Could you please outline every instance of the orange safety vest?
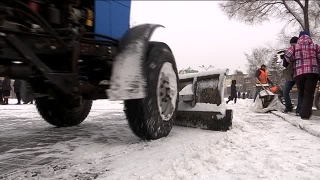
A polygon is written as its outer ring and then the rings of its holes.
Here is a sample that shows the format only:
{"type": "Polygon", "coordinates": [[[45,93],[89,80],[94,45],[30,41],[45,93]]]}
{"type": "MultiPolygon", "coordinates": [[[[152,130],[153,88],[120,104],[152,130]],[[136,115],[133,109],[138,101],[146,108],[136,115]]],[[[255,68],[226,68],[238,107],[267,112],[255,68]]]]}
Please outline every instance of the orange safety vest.
{"type": "MultiPolygon", "coordinates": [[[[261,83],[263,84],[267,84],[268,82],[268,78],[267,80],[268,76],[268,73],[266,71],[260,70],[260,73],[259,78],[261,83]]],[[[260,84],[258,80],[255,81],[257,82],[255,83],[260,84]]]]}

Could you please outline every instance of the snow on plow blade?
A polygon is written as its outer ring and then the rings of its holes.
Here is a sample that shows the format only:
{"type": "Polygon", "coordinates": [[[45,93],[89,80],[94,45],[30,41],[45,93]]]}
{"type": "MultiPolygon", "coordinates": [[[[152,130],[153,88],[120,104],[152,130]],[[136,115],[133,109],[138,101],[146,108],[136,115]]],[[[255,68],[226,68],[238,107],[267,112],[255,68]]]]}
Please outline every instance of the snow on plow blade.
{"type": "Polygon", "coordinates": [[[229,130],[232,124],[232,110],[226,109],[226,105],[224,99],[224,82],[229,69],[224,69],[222,70],[208,71],[199,73],[185,74],[179,76],[179,99],[178,110],[176,118],[174,124],[179,126],[194,127],[203,129],[223,131],[229,130]]]}

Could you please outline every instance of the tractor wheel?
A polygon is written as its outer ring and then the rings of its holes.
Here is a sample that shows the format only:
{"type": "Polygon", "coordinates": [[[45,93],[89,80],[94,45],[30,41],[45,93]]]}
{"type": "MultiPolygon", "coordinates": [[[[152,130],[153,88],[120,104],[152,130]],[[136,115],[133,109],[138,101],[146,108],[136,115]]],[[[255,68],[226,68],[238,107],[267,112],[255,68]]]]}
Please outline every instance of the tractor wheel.
{"type": "Polygon", "coordinates": [[[92,100],[83,100],[83,102],[81,106],[77,107],[68,107],[63,104],[65,103],[62,103],[55,99],[50,99],[46,97],[41,97],[43,98],[37,98],[36,101],[36,107],[39,113],[44,119],[47,122],[52,125],[59,127],[68,127],[77,125],[83,122],[89,113],[91,109],[92,104],[92,100]]]}
{"type": "Polygon", "coordinates": [[[314,99],[314,104],[317,110],[320,110],[320,93],[318,92],[317,92],[314,99]]]}
{"type": "Polygon", "coordinates": [[[175,119],[178,102],[178,75],[175,60],[171,50],[165,43],[157,42],[150,42],[146,58],[145,67],[145,72],[147,80],[147,97],[143,99],[125,100],[125,112],[131,129],[137,136],[143,139],[152,140],[167,136],[170,132],[172,128],[174,119],[175,119]]]}

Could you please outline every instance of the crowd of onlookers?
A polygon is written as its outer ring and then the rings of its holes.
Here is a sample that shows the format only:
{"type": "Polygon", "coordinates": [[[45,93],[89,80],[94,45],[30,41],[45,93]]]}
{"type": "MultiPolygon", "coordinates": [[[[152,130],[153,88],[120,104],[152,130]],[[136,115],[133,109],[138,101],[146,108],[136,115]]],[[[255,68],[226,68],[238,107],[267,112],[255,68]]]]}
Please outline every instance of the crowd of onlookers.
{"type": "MultiPolygon", "coordinates": [[[[20,93],[21,85],[21,80],[11,80],[9,77],[0,77],[0,105],[8,105],[9,103],[9,98],[15,97],[17,100],[17,105],[20,105],[22,100],[21,99],[21,91],[20,93]],[[13,81],[13,83],[11,82],[13,81]]],[[[29,103],[33,104],[33,100],[29,103]]],[[[26,104],[28,103],[23,103],[26,104]]]]}

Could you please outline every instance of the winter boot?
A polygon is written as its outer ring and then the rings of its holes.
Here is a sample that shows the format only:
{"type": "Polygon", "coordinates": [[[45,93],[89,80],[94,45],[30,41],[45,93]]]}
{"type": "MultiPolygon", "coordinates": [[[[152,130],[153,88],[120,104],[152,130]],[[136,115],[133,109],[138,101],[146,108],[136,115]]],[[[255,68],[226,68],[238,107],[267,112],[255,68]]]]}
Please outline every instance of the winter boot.
{"type": "Polygon", "coordinates": [[[8,98],[4,98],[3,106],[4,105],[8,105],[8,98]]]}
{"type": "Polygon", "coordinates": [[[284,111],[282,112],[285,113],[292,112],[293,108],[292,107],[288,108],[286,107],[284,111]]]}

